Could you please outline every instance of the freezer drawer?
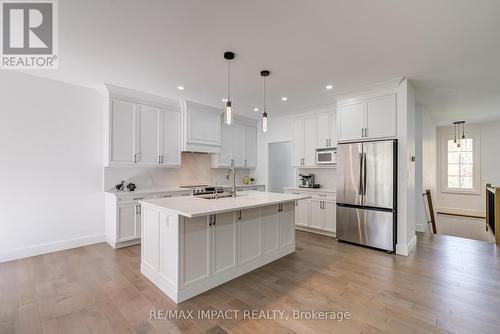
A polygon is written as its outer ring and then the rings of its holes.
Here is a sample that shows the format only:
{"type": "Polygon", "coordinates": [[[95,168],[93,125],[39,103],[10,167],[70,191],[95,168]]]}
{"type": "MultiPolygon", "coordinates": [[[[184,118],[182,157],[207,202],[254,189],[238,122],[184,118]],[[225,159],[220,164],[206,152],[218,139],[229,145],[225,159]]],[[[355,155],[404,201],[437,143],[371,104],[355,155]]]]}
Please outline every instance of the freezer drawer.
{"type": "Polygon", "coordinates": [[[336,215],[337,213],[337,239],[355,243],[394,252],[394,212],[370,210],[341,206],[337,206],[336,215]]]}

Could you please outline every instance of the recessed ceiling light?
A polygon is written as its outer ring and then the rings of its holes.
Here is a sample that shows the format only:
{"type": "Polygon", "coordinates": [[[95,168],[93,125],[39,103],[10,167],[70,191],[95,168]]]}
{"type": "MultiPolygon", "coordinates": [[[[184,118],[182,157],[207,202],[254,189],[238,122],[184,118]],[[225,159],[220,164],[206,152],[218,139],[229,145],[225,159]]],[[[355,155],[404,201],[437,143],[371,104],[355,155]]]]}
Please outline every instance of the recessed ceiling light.
{"type": "Polygon", "coordinates": [[[184,86],[177,86],[177,89],[180,90],[184,90],[184,86]]]}
{"type": "Polygon", "coordinates": [[[287,101],[288,98],[285,96],[280,99],[283,101],[287,101]]]}
{"type": "Polygon", "coordinates": [[[258,109],[257,107],[253,109],[255,111],[253,112],[258,112],[259,111],[259,107],[258,109]]]}
{"type": "Polygon", "coordinates": [[[228,99],[227,98],[223,98],[222,101],[223,103],[224,101],[224,103],[228,101],[228,99]]]}
{"type": "Polygon", "coordinates": [[[325,86],[327,87],[324,87],[328,90],[329,90],[333,89],[333,85],[329,85],[331,84],[325,86]]]}

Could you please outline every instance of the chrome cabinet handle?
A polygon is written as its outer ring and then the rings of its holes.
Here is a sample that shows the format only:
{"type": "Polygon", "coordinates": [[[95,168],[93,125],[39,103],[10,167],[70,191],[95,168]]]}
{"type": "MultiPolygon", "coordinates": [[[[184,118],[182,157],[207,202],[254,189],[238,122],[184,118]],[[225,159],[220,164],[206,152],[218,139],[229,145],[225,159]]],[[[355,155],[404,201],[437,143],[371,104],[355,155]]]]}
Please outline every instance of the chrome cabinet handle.
{"type": "Polygon", "coordinates": [[[136,205],[136,214],[141,214],[141,205],[136,205]]]}
{"type": "Polygon", "coordinates": [[[365,137],[368,137],[368,130],[369,129],[365,128],[365,137]]]}
{"type": "Polygon", "coordinates": [[[137,198],[133,198],[133,200],[142,200],[145,198],[141,197],[135,197],[137,198]]]}
{"type": "Polygon", "coordinates": [[[325,146],[328,147],[328,139],[325,139],[325,146]]]}
{"type": "Polygon", "coordinates": [[[320,194],[317,196],[322,197],[326,197],[328,196],[324,194],[320,194]]]}
{"type": "Polygon", "coordinates": [[[242,218],[242,212],[243,211],[239,210],[239,215],[238,220],[241,220],[242,218]]]}

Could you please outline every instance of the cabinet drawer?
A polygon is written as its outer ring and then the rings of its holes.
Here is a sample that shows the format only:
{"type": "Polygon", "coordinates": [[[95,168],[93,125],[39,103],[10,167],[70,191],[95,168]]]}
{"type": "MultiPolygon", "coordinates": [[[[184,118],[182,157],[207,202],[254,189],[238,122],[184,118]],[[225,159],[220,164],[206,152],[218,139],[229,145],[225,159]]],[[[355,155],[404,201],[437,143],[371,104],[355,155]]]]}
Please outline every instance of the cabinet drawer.
{"type": "Polygon", "coordinates": [[[156,197],[153,195],[130,194],[128,194],[126,195],[122,195],[118,196],[117,201],[120,204],[128,204],[135,203],[142,200],[152,199],[156,197]]]}
{"type": "Polygon", "coordinates": [[[310,192],[311,198],[324,200],[328,200],[335,201],[336,199],[336,193],[328,192],[310,192]]]}

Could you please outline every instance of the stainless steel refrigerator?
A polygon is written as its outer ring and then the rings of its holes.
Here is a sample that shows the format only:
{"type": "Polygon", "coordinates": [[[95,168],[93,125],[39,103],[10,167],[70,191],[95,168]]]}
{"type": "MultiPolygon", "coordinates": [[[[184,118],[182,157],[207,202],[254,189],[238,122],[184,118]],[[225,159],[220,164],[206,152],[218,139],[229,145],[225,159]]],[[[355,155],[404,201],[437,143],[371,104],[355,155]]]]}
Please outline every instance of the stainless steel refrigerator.
{"type": "Polygon", "coordinates": [[[385,250],[389,252],[395,252],[397,217],[397,140],[385,140],[383,141],[375,141],[339,144],[337,148],[337,209],[336,213],[337,233],[337,239],[340,240],[385,250]]]}

